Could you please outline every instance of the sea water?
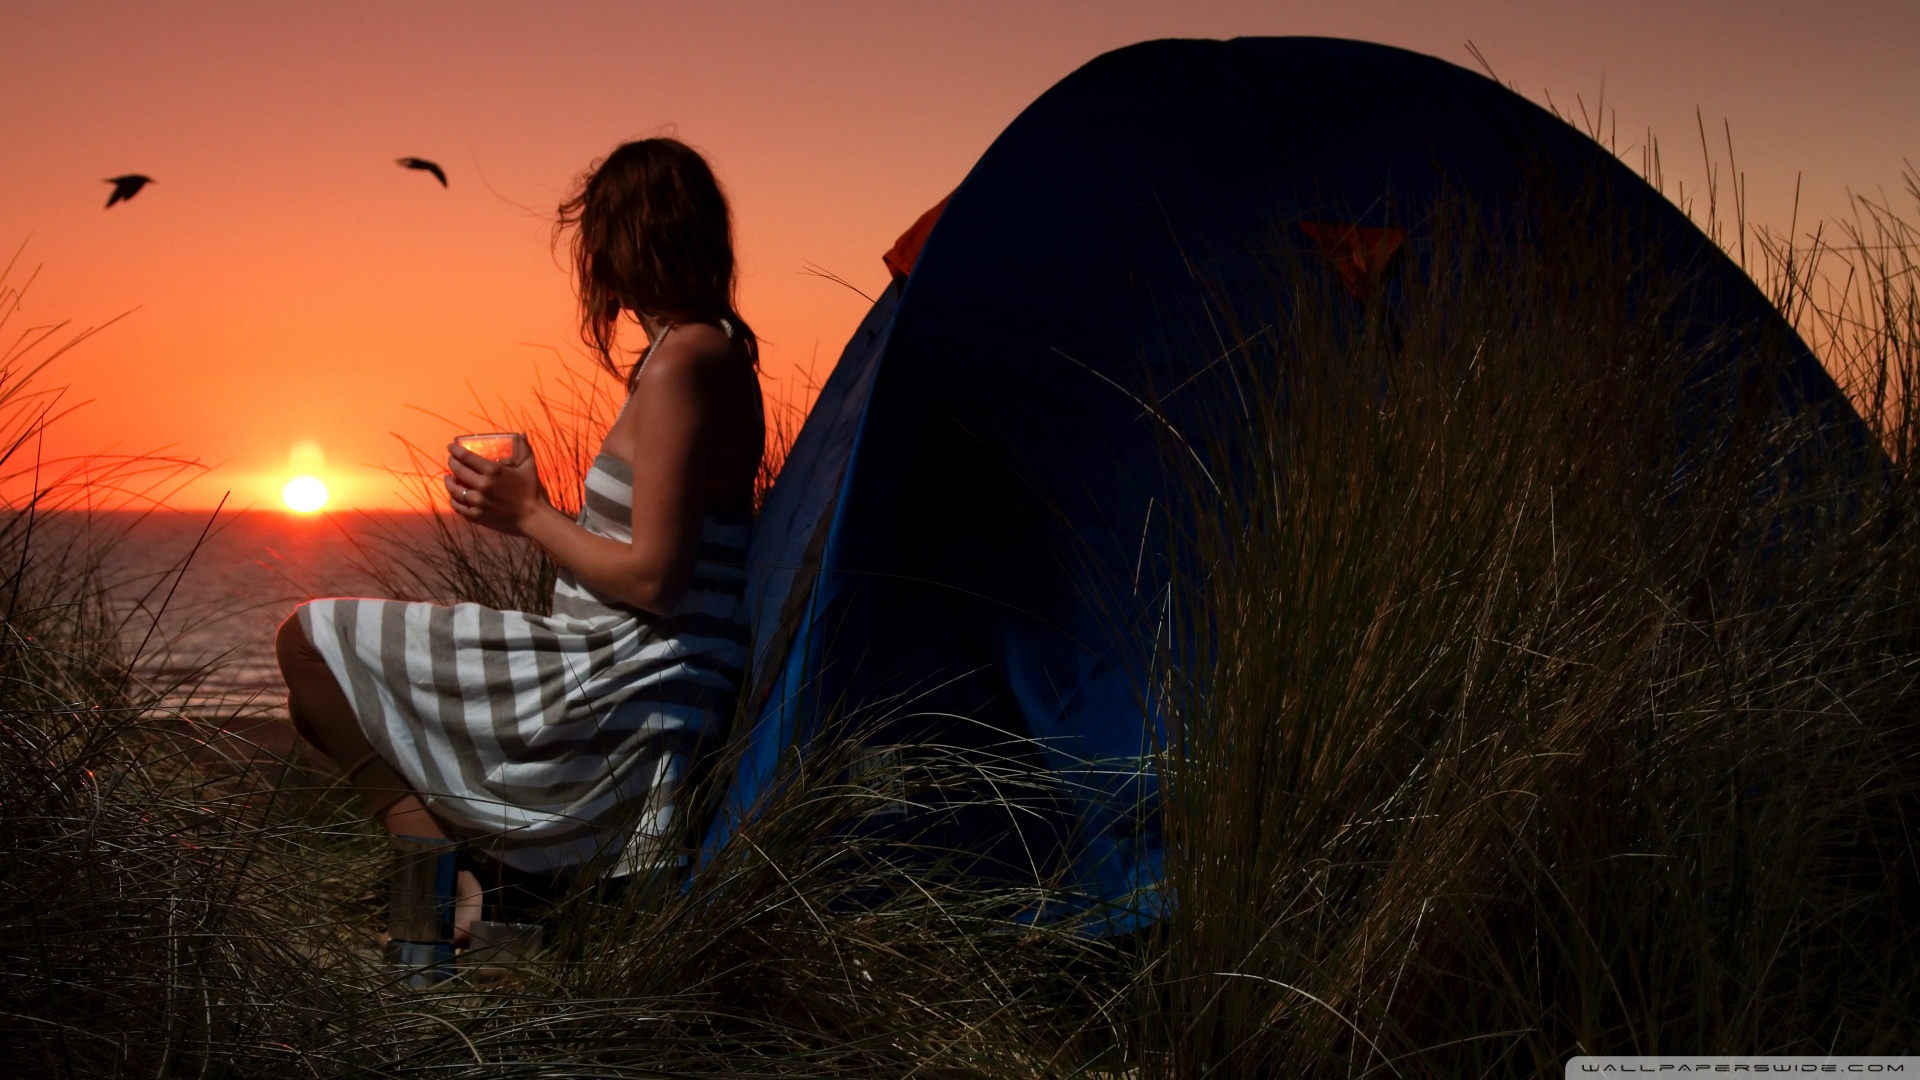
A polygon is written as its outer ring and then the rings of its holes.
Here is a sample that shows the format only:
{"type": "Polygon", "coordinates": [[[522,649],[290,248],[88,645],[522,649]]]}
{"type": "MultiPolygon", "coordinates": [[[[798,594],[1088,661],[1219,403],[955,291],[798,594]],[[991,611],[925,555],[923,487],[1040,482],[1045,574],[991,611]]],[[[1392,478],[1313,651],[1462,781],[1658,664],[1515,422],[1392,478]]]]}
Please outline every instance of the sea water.
{"type": "Polygon", "coordinates": [[[383,595],[372,564],[392,557],[379,538],[399,534],[425,535],[431,519],[417,514],[162,511],[96,514],[87,522],[49,523],[48,538],[85,529],[105,553],[100,564],[126,656],[130,657],[136,688],[166,711],[249,738],[274,754],[285,752],[293,740],[273,646],[274,631],[301,601],[322,596],[383,595]]]}

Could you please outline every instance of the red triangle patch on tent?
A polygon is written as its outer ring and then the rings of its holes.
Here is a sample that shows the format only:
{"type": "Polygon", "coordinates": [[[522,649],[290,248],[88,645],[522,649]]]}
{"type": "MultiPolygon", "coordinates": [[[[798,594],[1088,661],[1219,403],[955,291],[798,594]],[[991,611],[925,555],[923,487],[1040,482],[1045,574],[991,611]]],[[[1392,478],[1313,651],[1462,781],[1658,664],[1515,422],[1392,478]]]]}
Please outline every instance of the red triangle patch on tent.
{"type": "Polygon", "coordinates": [[[1316,244],[1319,250],[1339,275],[1350,293],[1362,301],[1369,299],[1377,289],[1386,268],[1406,239],[1406,231],[1401,229],[1300,221],[1299,226],[1316,244]]]}
{"type": "Polygon", "coordinates": [[[902,279],[910,275],[923,245],[950,199],[949,195],[920,216],[883,256],[883,261],[896,279],[902,279]]]}

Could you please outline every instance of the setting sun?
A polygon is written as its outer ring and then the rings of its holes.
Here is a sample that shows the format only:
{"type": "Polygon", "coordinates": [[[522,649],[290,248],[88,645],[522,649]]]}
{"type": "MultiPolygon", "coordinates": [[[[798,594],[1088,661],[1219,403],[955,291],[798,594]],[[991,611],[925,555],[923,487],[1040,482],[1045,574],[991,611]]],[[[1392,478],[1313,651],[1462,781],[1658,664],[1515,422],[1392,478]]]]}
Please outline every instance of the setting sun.
{"type": "Polygon", "coordinates": [[[319,510],[327,504],[329,493],[326,486],[320,479],[310,476],[298,476],[287,482],[281,495],[288,509],[301,513],[311,513],[319,510]]]}

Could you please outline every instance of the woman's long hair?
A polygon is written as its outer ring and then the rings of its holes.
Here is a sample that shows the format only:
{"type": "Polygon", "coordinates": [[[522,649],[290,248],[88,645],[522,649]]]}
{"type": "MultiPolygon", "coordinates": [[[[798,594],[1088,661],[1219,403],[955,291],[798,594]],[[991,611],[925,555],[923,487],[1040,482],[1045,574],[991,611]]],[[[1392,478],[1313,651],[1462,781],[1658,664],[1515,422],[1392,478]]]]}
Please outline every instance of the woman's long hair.
{"type": "Polygon", "coordinates": [[[623,310],[672,324],[726,320],[749,359],[757,365],[757,339],[735,308],[735,269],[729,205],[710,167],[697,151],[674,139],[661,137],[626,142],[580,177],[576,192],[561,205],[554,238],[570,229],[582,340],[605,368],[631,385],[638,366],[625,371],[615,359],[618,320],[623,310]]]}

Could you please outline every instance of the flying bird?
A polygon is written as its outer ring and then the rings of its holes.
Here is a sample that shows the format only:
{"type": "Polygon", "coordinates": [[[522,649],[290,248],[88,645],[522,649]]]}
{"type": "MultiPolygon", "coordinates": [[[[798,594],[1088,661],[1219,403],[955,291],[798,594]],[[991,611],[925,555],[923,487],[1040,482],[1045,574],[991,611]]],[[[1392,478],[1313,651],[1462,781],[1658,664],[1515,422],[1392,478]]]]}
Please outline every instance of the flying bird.
{"type": "Polygon", "coordinates": [[[431,160],[415,157],[403,157],[396,159],[396,163],[408,169],[425,171],[431,173],[445,188],[448,184],[446,176],[441,167],[431,160]]]}
{"type": "Polygon", "coordinates": [[[103,181],[115,185],[114,190],[106,204],[108,209],[117,203],[130,199],[140,192],[144,186],[152,182],[152,178],[138,174],[128,174],[103,181]]]}

